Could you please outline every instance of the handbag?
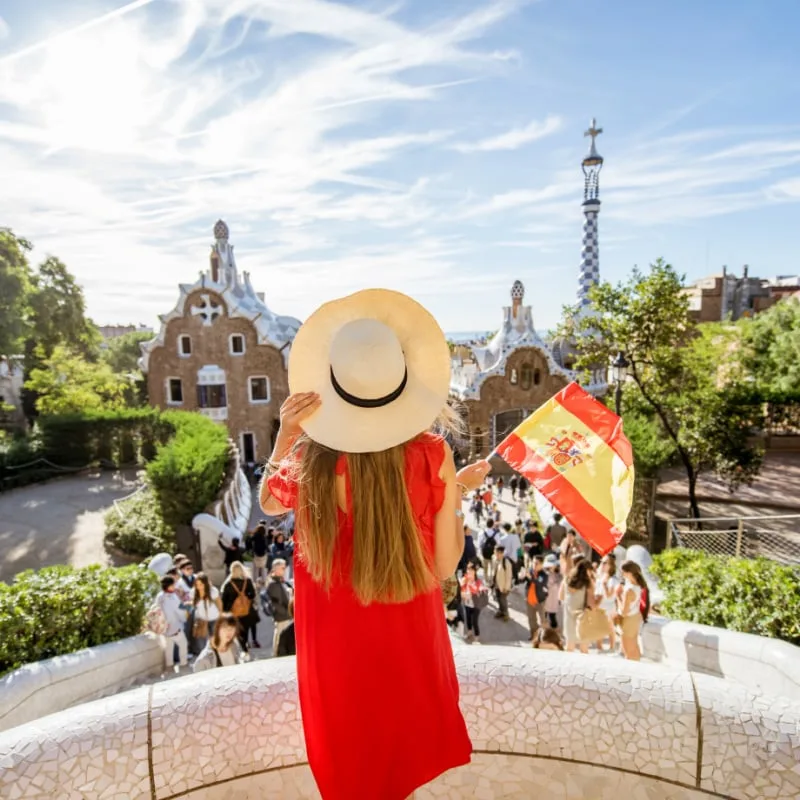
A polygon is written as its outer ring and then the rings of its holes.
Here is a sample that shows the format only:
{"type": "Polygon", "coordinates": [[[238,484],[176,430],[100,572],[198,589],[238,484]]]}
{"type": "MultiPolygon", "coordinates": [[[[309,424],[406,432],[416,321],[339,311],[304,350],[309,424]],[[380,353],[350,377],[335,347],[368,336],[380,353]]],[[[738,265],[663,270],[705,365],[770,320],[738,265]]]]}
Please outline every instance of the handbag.
{"type": "Polygon", "coordinates": [[[207,638],[209,629],[208,621],[204,619],[195,618],[192,627],[192,635],[194,639],[207,638]]]}
{"type": "Polygon", "coordinates": [[[576,619],[577,623],[576,627],[578,640],[581,644],[600,640],[606,637],[609,632],[608,618],[606,612],[601,609],[588,607],[588,589],[587,587],[584,609],[576,615],[576,619]]]}

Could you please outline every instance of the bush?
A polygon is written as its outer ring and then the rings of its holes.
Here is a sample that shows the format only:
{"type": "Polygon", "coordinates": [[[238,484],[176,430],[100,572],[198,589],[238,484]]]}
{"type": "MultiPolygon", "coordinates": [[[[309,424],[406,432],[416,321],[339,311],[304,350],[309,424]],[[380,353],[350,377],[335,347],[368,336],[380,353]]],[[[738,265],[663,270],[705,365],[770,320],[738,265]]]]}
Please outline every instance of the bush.
{"type": "Polygon", "coordinates": [[[229,454],[228,435],[226,429],[201,415],[189,412],[171,411],[162,415],[164,421],[171,425],[175,433],[172,439],[158,448],[156,457],[147,465],[147,476],[161,511],[165,523],[171,527],[190,524],[193,517],[213,501],[224,479],[229,454]]]}
{"type": "Polygon", "coordinates": [[[107,546],[121,550],[127,553],[148,558],[160,552],[172,552],[175,548],[175,540],[174,531],[165,524],[155,497],[151,489],[147,487],[130,499],[119,506],[120,511],[115,507],[108,510],[105,516],[105,532],[104,541],[107,546]]]}
{"type": "Polygon", "coordinates": [[[144,615],[159,586],[154,573],[143,567],[104,568],[97,566],[76,569],[65,565],[20,573],[11,584],[0,583],[0,674],[29,663],[131,636],[141,632],[144,615]]]}
{"type": "Polygon", "coordinates": [[[674,549],[655,556],[652,571],[658,578],[665,595],[662,611],[669,617],[787,641],[800,646],[800,568],[782,565],[763,558],[753,560],[713,555],[690,549],[674,549]]]}

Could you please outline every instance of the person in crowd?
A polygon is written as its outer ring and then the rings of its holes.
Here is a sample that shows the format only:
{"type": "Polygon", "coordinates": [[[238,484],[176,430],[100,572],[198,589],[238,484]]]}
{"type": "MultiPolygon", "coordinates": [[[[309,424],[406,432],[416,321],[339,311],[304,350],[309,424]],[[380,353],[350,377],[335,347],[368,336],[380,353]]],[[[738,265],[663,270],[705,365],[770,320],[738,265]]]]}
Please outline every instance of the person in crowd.
{"type": "Polygon", "coordinates": [[[523,536],[523,545],[525,561],[525,569],[531,568],[533,558],[538,555],[544,555],[544,540],[538,528],[538,524],[534,521],[529,521],[530,523],[525,529],[523,536]]]}
{"type": "Polygon", "coordinates": [[[548,594],[548,576],[544,569],[544,557],[540,555],[535,555],[532,561],[532,566],[526,571],[525,582],[527,613],[530,631],[530,640],[534,641],[538,628],[546,627],[545,613],[545,605],[548,594]]]}
{"type": "Polygon", "coordinates": [[[470,509],[475,518],[475,522],[476,526],[480,526],[484,515],[484,505],[482,497],[479,491],[476,491],[473,495],[470,509]]]}
{"type": "Polygon", "coordinates": [[[513,562],[506,556],[504,547],[498,544],[495,548],[491,582],[498,608],[495,617],[507,623],[510,619],[508,605],[508,596],[514,585],[514,573],[513,562]]]}
{"type": "Polygon", "coordinates": [[[187,666],[188,662],[188,644],[184,630],[187,614],[175,590],[177,582],[175,576],[167,574],[161,580],[161,589],[156,598],[156,604],[160,607],[166,621],[166,630],[164,634],[164,645],[165,663],[167,669],[173,668],[175,661],[175,649],[178,649],[178,662],[179,668],[187,666]]]}
{"type": "Polygon", "coordinates": [[[485,529],[481,531],[478,541],[478,547],[481,556],[485,580],[490,582],[493,571],[494,557],[495,548],[499,542],[500,532],[493,519],[488,518],[485,529]]]}
{"type": "Polygon", "coordinates": [[[559,549],[560,561],[563,574],[569,575],[575,563],[575,558],[579,555],[583,556],[578,545],[574,529],[568,529],[559,549]]]}
{"type": "Polygon", "coordinates": [[[539,628],[532,646],[536,649],[560,651],[564,651],[564,646],[560,636],[556,630],[552,628],[543,627],[539,628]]]}
{"type": "Polygon", "coordinates": [[[290,546],[287,540],[286,534],[284,532],[278,531],[275,536],[271,550],[272,562],[274,566],[274,560],[278,559],[286,562],[290,556],[290,546]]]}
{"type": "Polygon", "coordinates": [[[191,602],[193,610],[193,641],[195,649],[195,655],[199,654],[206,646],[209,638],[213,635],[216,622],[222,611],[222,604],[219,590],[213,585],[208,577],[203,571],[196,575],[192,591],[191,602]]]}
{"type": "Polygon", "coordinates": [[[323,800],[357,797],[402,800],[443,771],[470,762],[471,744],[459,706],[453,651],[444,617],[440,581],[453,575],[464,548],[462,498],[480,487],[491,466],[485,461],[456,470],[452,451],[443,438],[430,432],[448,404],[450,364],[448,346],[440,328],[422,307],[397,292],[370,290],[325,305],[308,318],[294,339],[289,358],[289,384],[305,391],[291,395],[280,408],[281,424],[259,498],[268,516],[296,508],[295,628],[297,644],[297,679],[308,760],[323,800]],[[414,747],[408,748],[408,735],[413,729],[414,747]]]}
{"type": "MultiPolygon", "coordinates": [[[[617,610],[617,590],[620,584],[617,574],[616,556],[610,553],[602,558],[595,583],[596,606],[606,612],[609,622],[609,650],[613,652],[616,646],[616,637],[614,620],[617,610]]],[[[598,641],[597,646],[598,651],[602,651],[602,641],[598,641]]]]}
{"type": "Polygon", "coordinates": [[[222,613],[218,619],[213,633],[200,654],[194,662],[193,671],[198,672],[219,667],[236,665],[246,660],[245,655],[237,638],[239,627],[236,617],[229,613],[222,613]]]}
{"type": "Polygon", "coordinates": [[[460,593],[465,615],[465,624],[466,642],[471,643],[480,637],[479,618],[481,609],[480,602],[477,598],[488,593],[488,589],[477,575],[477,567],[475,561],[469,561],[466,566],[464,574],[460,582],[460,593]]]}
{"type": "Polygon", "coordinates": [[[505,487],[505,482],[503,476],[498,476],[496,483],[497,493],[498,499],[502,499],[503,495],[503,491],[505,487]]]}
{"type": "Polygon", "coordinates": [[[259,617],[254,601],[256,596],[256,592],[253,582],[247,575],[242,562],[236,561],[231,564],[229,576],[222,585],[221,592],[222,607],[224,612],[233,614],[239,625],[239,636],[243,651],[248,652],[248,640],[252,632],[253,646],[260,649],[256,628],[259,617]]]}
{"type": "Polygon", "coordinates": [[[482,491],[481,497],[488,514],[492,508],[493,500],[493,493],[490,485],[485,488],[482,491]]]}
{"type": "Polygon", "coordinates": [[[510,492],[512,500],[516,499],[519,477],[515,474],[513,474],[509,481],[510,492]]]}
{"type": "Polygon", "coordinates": [[[561,545],[567,534],[567,528],[560,522],[563,518],[561,514],[555,513],[553,517],[553,523],[547,527],[546,533],[550,540],[549,548],[557,554],[560,550],[561,545]]]}
{"type": "Polygon", "coordinates": [[[467,564],[471,562],[478,563],[478,558],[477,551],[473,536],[473,532],[467,523],[463,525],[464,537],[464,548],[456,571],[463,575],[466,569],[467,564]]]}
{"type": "Polygon", "coordinates": [[[292,620],[289,625],[282,630],[278,640],[277,657],[291,656],[296,655],[296,644],[295,629],[293,617],[293,602],[290,605],[290,612],[292,616],[292,620]]]}
{"type": "Polygon", "coordinates": [[[499,524],[502,518],[502,513],[496,501],[491,504],[491,510],[490,514],[491,518],[495,521],[495,524],[499,524]]]}
{"type": "Polygon", "coordinates": [[[193,563],[188,559],[184,559],[176,564],[180,575],[176,589],[181,597],[189,598],[193,587],[195,583],[195,577],[193,563]]]}
{"type": "Polygon", "coordinates": [[[244,548],[240,544],[240,539],[237,537],[233,537],[229,546],[226,542],[222,533],[218,539],[219,546],[224,554],[224,559],[226,576],[230,575],[231,566],[235,563],[239,563],[243,560],[245,552],[244,548]]]}
{"type": "Polygon", "coordinates": [[[560,599],[563,605],[564,613],[564,635],[567,651],[574,651],[577,646],[582,653],[588,653],[588,644],[579,641],[577,627],[577,615],[585,609],[593,607],[594,599],[594,588],[592,583],[590,562],[582,557],[579,562],[573,567],[560,589],[560,599]]]}
{"type": "Polygon", "coordinates": [[[518,488],[519,496],[523,500],[527,498],[527,495],[529,487],[529,482],[524,476],[520,476],[518,484],[518,488]]]}
{"type": "Polygon", "coordinates": [[[527,500],[524,498],[520,497],[517,502],[516,507],[516,512],[518,517],[522,520],[528,518],[530,513],[527,500]]]}
{"type": "Polygon", "coordinates": [[[260,587],[265,585],[267,580],[267,563],[269,548],[266,523],[263,519],[255,528],[249,538],[249,544],[253,554],[252,576],[256,586],[260,587]]]}
{"type": "Polygon", "coordinates": [[[624,582],[618,599],[619,621],[621,632],[621,649],[625,659],[637,661],[641,659],[639,640],[642,624],[647,621],[650,609],[648,587],[640,566],[634,561],[625,561],[620,569],[624,582]]]}
{"type": "Polygon", "coordinates": [[[522,552],[522,544],[519,536],[510,523],[503,523],[502,530],[498,543],[503,545],[507,558],[511,559],[515,586],[518,582],[521,565],[520,560],[520,556],[522,552]]]}
{"type": "Polygon", "coordinates": [[[559,623],[558,616],[560,608],[560,590],[563,579],[558,558],[554,554],[550,554],[545,557],[544,567],[548,577],[547,587],[548,591],[547,598],[545,602],[545,611],[547,615],[549,624],[552,629],[559,629],[559,623]]]}
{"type": "Polygon", "coordinates": [[[187,619],[184,627],[184,631],[187,638],[189,656],[195,656],[199,649],[194,639],[194,608],[192,602],[192,591],[195,584],[195,578],[193,564],[188,558],[184,558],[175,564],[178,571],[178,579],[176,583],[176,593],[179,597],[184,608],[187,612],[187,619]]]}
{"type": "Polygon", "coordinates": [[[293,598],[293,588],[285,581],[286,561],[277,557],[273,562],[267,592],[271,606],[274,625],[273,638],[273,656],[277,656],[280,635],[285,628],[292,624],[292,615],[290,611],[293,598]]]}

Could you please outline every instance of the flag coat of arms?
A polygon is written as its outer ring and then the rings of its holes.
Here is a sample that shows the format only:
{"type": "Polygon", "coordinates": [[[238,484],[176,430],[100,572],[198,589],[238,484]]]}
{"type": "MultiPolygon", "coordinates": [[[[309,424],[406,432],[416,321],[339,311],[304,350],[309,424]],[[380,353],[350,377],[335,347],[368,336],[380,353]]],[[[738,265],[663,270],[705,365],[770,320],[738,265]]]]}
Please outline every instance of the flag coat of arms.
{"type": "Polygon", "coordinates": [[[495,453],[526,478],[566,519],[593,548],[604,555],[614,549],[623,537],[633,498],[634,474],[632,447],[623,432],[622,419],[576,384],[571,383],[527,418],[496,448],[495,453]]]}

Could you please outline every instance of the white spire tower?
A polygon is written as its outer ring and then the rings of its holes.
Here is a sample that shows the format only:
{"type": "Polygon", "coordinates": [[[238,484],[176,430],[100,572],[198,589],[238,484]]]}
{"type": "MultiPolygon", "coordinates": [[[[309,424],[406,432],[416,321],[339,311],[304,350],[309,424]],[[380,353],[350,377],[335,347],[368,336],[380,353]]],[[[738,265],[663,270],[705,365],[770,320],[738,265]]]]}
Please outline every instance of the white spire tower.
{"type": "Polygon", "coordinates": [[[604,131],[598,127],[593,117],[589,128],[583,135],[591,137],[590,150],[582,162],[582,169],[585,178],[584,189],[584,197],[582,205],[584,216],[582,256],[579,278],[578,295],[579,313],[585,313],[590,306],[589,289],[599,282],[599,262],[598,215],[600,210],[599,189],[599,175],[603,165],[603,159],[596,150],[596,137],[604,131]]]}

